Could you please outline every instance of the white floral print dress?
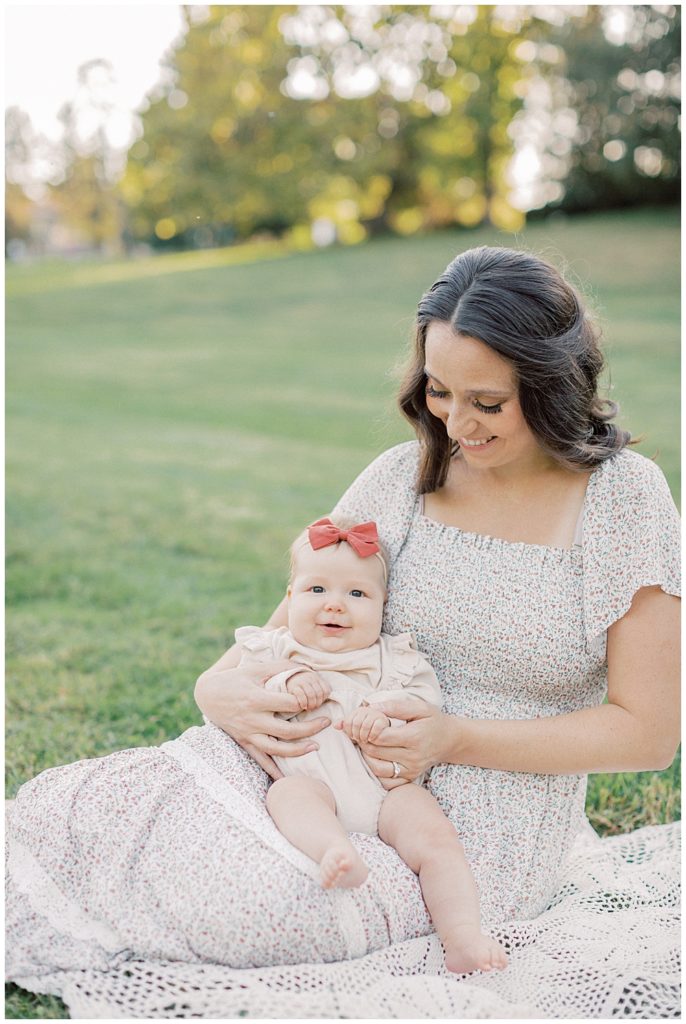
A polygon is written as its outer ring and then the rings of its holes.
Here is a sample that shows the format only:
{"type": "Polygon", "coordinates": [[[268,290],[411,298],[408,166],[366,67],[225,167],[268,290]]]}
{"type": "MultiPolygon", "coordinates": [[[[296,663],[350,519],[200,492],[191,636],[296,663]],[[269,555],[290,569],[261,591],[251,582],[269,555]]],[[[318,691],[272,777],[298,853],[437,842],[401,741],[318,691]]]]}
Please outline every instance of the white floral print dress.
{"type": "MultiPolygon", "coordinates": [[[[372,872],[360,889],[329,892],[318,887],[315,865],[277,833],[263,806],[268,777],[227,735],[208,723],[158,747],[128,750],[46,771],[20,789],[9,827],[8,977],[27,988],[61,994],[80,1015],[168,1016],[168,1005],[183,1005],[179,1015],[235,1016],[516,1016],[518,1011],[545,1016],[673,1016],[674,967],[674,826],[644,831],[624,859],[615,840],[599,841],[583,865],[575,842],[584,826],[585,777],[504,772],[446,765],[434,767],[428,784],[460,834],[479,886],[484,920],[510,948],[510,968],[474,982],[445,977],[417,880],[393,850],[374,837],[353,835],[372,872]],[[608,942],[621,951],[621,968],[612,962],[608,942]],[[638,1010],[626,1009],[628,991],[638,1010]]],[[[384,632],[412,632],[438,675],[446,712],[485,718],[552,716],[602,702],[606,689],[605,630],[628,610],[637,589],[651,585],[679,594],[678,517],[663,475],[651,461],[625,450],[600,466],[590,477],[584,506],[582,546],[567,550],[511,542],[461,531],[425,518],[414,488],[418,446],[413,441],[383,453],[353,484],[334,511],[376,523],[392,558],[384,632]]]]}

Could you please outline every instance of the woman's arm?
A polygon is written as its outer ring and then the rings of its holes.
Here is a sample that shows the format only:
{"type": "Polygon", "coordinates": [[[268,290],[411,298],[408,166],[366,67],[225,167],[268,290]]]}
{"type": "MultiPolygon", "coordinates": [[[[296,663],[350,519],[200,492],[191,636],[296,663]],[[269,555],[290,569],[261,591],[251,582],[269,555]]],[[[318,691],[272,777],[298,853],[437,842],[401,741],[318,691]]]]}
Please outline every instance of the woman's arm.
{"type": "MultiPolygon", "coordinates": [[[[273,779],[282,775],[271,756],[297,756],[317,748],[317,743],[310,738],[331,722],[324,717],[305,722],[292,722],[279,717],[277,713],[295,714],[301,709],[297,698],[289,694],[270,693],[263,685],[265,679],[292,666],[289,661],[239,666],[241,646],[235,645],[197,679],[195,690],[195,698],[199,708],[208,719],[226,732],[250,754],[273,779]]],[[[286,623],[286,605],[284,599],[267,623],[267,627],[275,628],[286,623]]]]}
{"type": "Polygon", "coordinates": [[[555,717],[516,721],[470,719],[404,705],[401,700],[381,704],[389,716],[406,719],[408,724],[382,733],[375,746],[362,748],[380,777],[389,777],[391,760],[408,767],[402,774],[411,778],[434,764],[444,762],[504,770],[554,774],[656,770],[664,769],[672,762],[679,742],[679,599],[666,594],[659,587],[644,587],[635,594],[630,610],[608,629],[607,647],[608,669],[608,703],[555,717]]]}

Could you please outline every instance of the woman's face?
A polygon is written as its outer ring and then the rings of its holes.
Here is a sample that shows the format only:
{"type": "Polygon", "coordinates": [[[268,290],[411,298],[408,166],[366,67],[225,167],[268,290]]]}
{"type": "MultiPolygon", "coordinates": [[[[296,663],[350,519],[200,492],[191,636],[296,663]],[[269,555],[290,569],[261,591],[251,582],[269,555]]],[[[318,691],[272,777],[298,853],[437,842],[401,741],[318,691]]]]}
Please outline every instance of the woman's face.
{"type": "Polygon", "coordinates": [[[455,333],[449,324],[434,320],[428,327],[425,346],[426,400],[428,410],[444,423],[449,437],[460,445],[461,452],[469,468],[493,468],[540,458],[548,459],[524,418],[518,399],[518,391],[512,364],[479,340],[455,333]]]}

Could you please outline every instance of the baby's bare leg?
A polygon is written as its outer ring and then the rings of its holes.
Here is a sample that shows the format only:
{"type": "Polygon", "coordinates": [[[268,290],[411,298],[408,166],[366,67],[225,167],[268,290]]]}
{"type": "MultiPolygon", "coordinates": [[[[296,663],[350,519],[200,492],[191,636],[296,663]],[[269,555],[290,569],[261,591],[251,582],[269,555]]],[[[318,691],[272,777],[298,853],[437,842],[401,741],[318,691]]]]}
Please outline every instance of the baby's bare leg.
{"type": "Polygon", "coordinates": [[[292,776],[279,779],[271,785],[267,793],[267,808],[278,829],[296,847],[319,863],[323,888],[349,888],[361,885],[368,875],[368,869],[351,843],[335,812],[335,801],[330,789],[323,782],[303,776],[292,776]]]}
{"type": "Polygon", "coordinates": [[[410,868],[418,874],[424,899],[437,932],[445,948],[447,969],[458,973],[505,968],[507,957],[501,945],[481,931],[478,892],[461,843],[454,828],[430,793],[417,785],[409,784],[391,790],[384,800],[379,816],[379,835],[385,842],[394,847],[410,868]]]}

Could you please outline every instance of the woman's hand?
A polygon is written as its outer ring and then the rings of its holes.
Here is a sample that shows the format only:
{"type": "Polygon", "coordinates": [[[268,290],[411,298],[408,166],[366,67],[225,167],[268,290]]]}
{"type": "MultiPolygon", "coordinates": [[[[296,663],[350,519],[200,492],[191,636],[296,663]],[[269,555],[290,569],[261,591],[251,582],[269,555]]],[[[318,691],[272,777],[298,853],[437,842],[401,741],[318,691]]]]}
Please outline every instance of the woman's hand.
{"type": "Polygon", "coordinates": [[[264,684],[267,679],[280,672],[293,668],[293,662],[283,661],[250,666],[229,667],[216,671],[209,670],[201,676],[196,687],[196,699],[201,710],[211,721],[230,735],[274,780],[283,776],[271,757],[275,756],[298,756],[318,748],[318,744],[310,738],[330,724],[330,718],[323,717],[304,722],[292,722],[278,716],[278,712],[293,716],[301,710],[298,698],[287,693],[275,693],[265,690],[264,684]]]}
{"type": "MultiPolygon", "coordinates": [[[[435,764],[446,760],[445,753],[449,743],[449,726],[453,720],[437,708],[418,698],[403,697],[375,703],[374,708],[390,718],[403,720],[406,724],[388,726],[379,733],[374,741],[366,741],[360,736],[358,744],[366,761],[376,776],[390,788],[418,777],[435,764]],[[394,777],[393,761],[400,767],[400,774],[394,777]]],[[[344,727],[344,731],[355,741],[351,727],[344,727]]]]}

